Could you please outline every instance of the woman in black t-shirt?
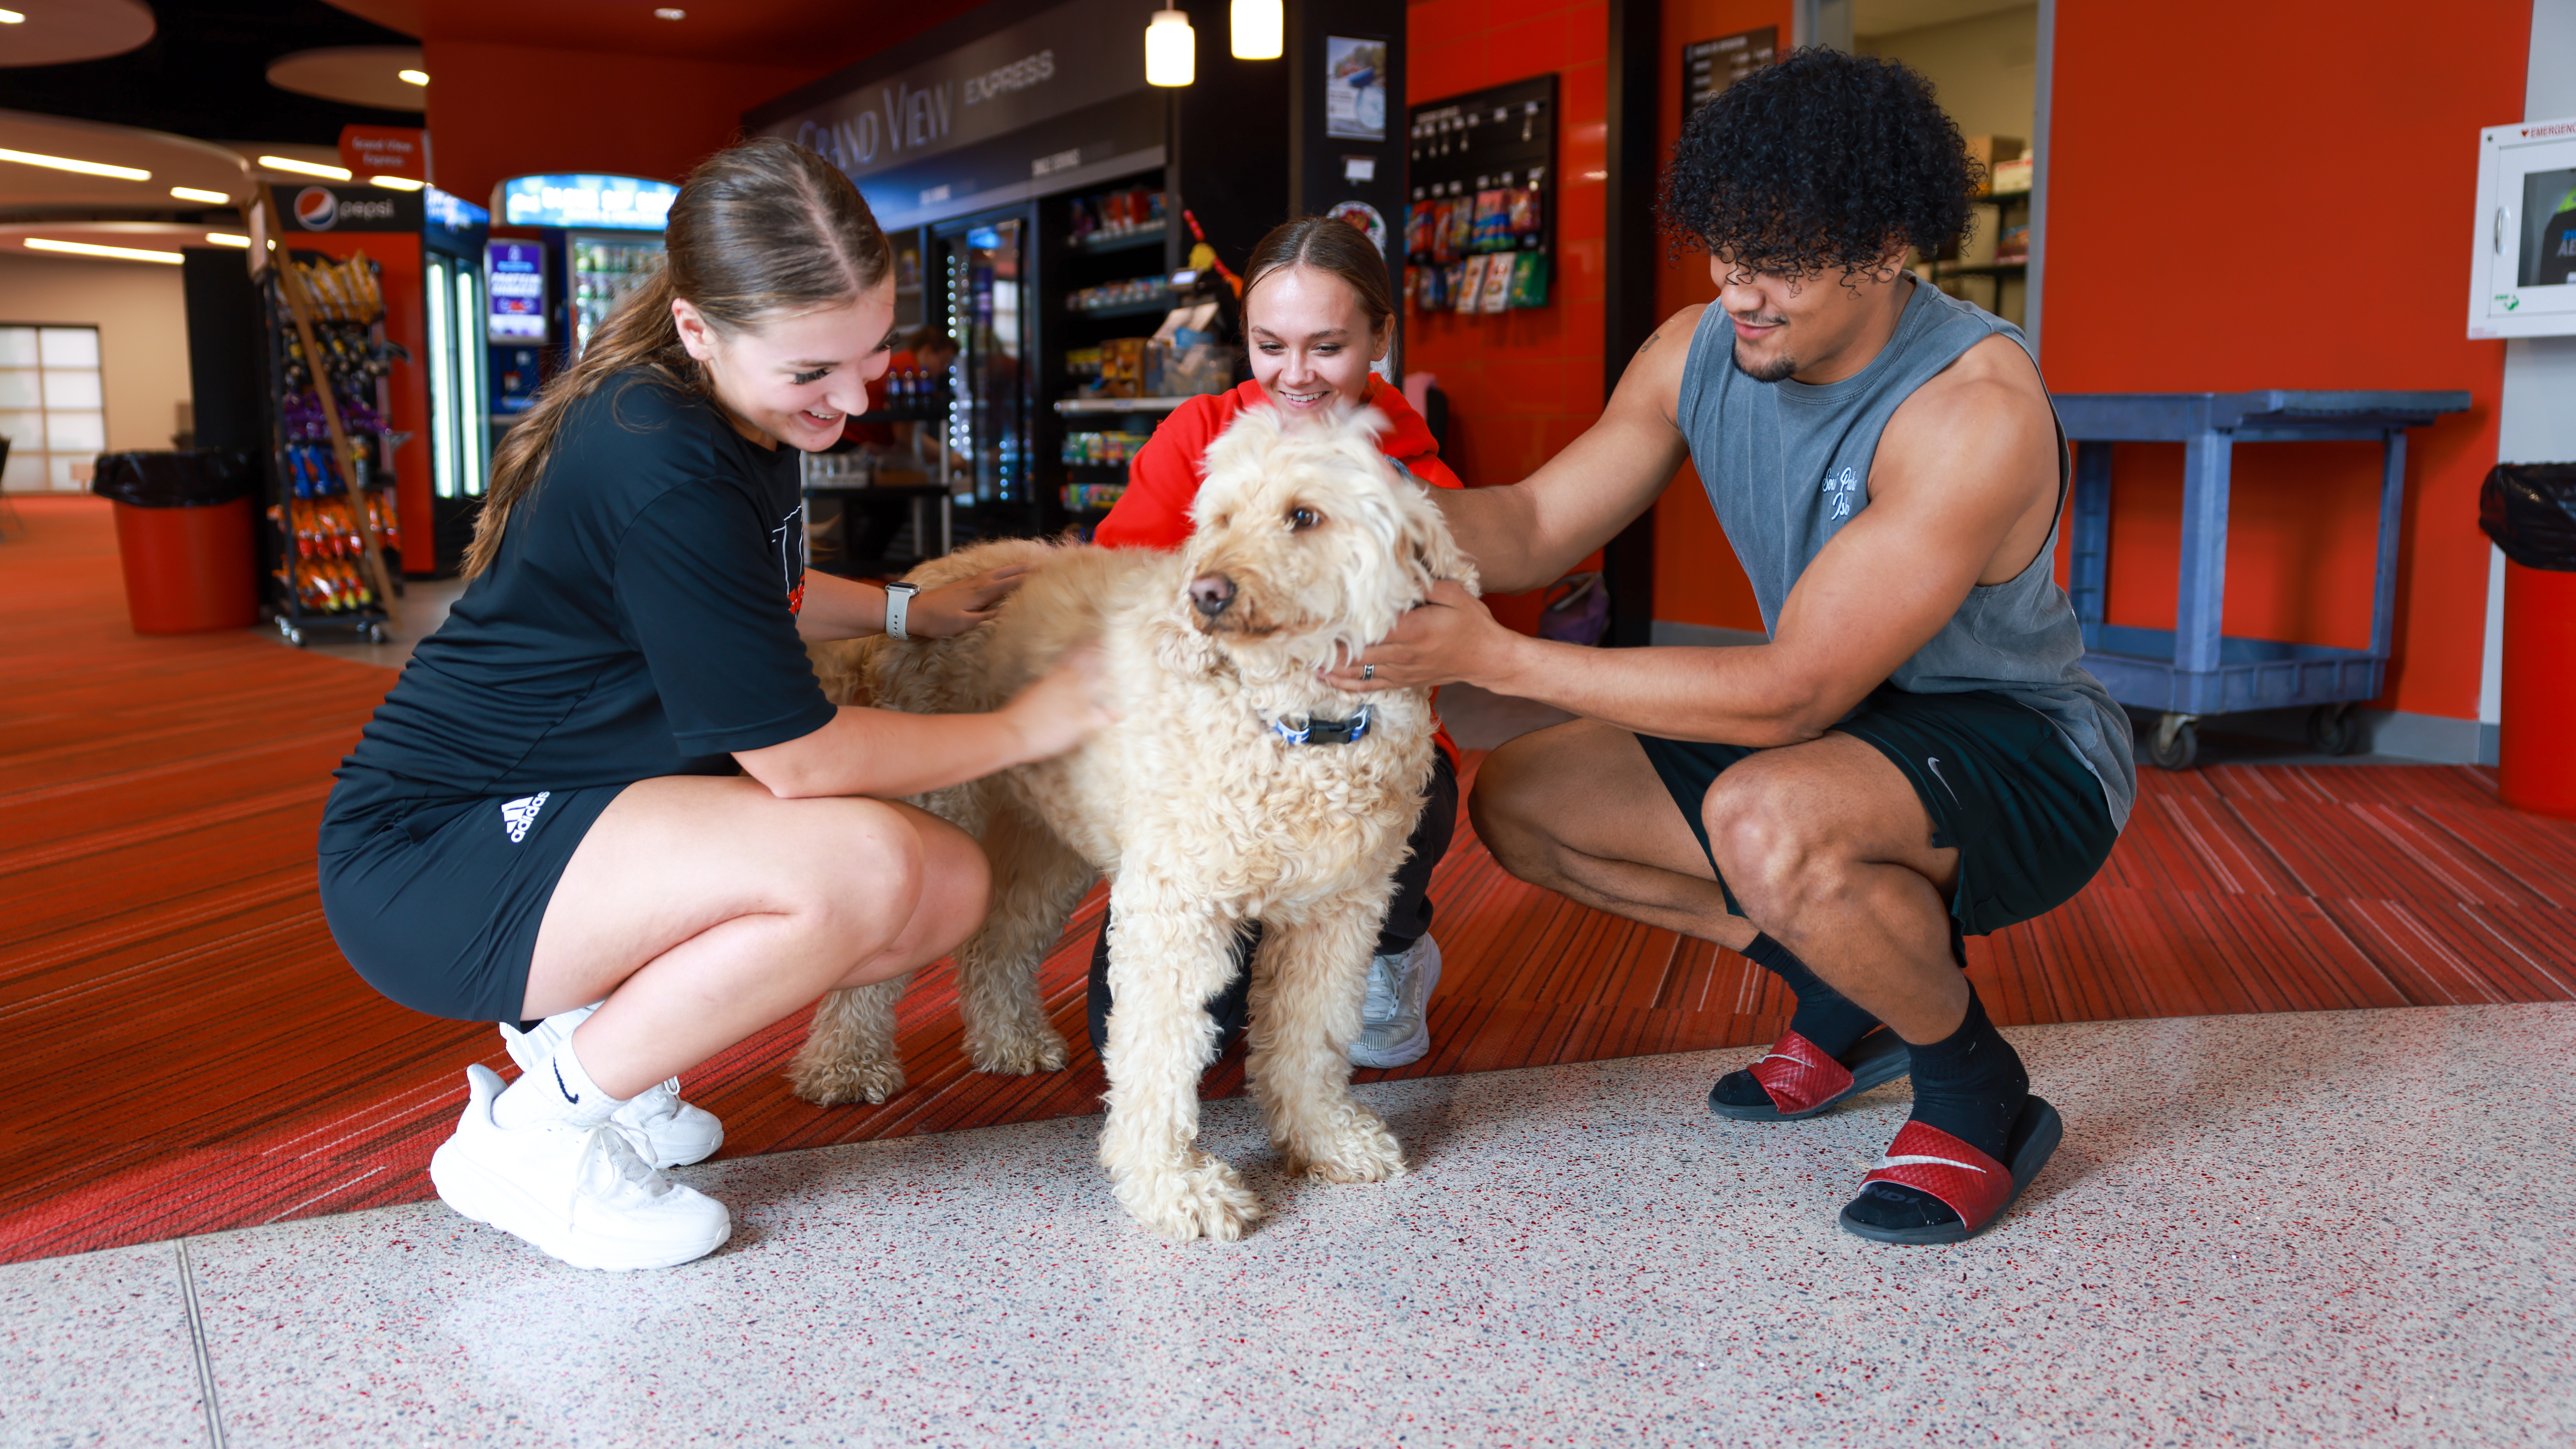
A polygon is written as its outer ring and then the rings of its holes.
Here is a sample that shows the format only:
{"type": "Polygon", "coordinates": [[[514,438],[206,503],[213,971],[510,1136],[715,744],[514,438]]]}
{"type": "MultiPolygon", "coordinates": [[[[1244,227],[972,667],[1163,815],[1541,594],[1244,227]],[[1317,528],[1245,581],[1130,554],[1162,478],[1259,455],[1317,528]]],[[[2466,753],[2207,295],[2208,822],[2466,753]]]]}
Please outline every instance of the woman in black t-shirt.
{"type": "Polygon", "coordinates": [[[1068,750],[1105,720],[1093,657],[1076,659],[996,714],[933,718],[830,705],[805,660],[803,642],[888,632],[947,637],[978,623],[1017,582],[1009,569],[910,598],[806,570],[795,451],[829,447],[887,365],[893,325],[891,249],[853,185],[810,150],[767,138],[721,153],[696,169],[670,209],[666,268],[613,314],[500,448],[458,604],[414,656],[339,773],[319,838],[321,895],[335,937],[363,977],[393,999],[431,1014],[498,1021],[523,1074],[508,1086],[482,1066],[468,1068],[469,1105],[430,1169],[446,1202],[581,1267],[669,1266],[708,1253],[730,1234],[726,1209],[658,1171],[710,1155],[722,1140],[714,1117],[679,1100],[676,1076],[828,991],[890,978],[945,955],[977,927],[987,903],[986,861],[969,836],[896,800],[1068,750]]]}

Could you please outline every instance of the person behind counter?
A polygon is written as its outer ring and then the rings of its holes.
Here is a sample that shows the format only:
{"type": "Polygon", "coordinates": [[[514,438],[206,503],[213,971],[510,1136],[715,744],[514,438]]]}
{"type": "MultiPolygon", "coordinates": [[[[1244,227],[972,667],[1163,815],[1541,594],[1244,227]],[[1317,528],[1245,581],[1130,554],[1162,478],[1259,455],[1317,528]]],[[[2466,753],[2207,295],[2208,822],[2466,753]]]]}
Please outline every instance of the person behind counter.
{"type": "Polygon", "coordinates": [[[550,383],[498,453],[458,603],[415,654],[338,773],[318,839],[321,898],[335,939],[361,976],[390,999],[433,1016],[496,1021],[523,1073],[510,1084],[476,1064],[460,1124],[431,1160],[431,1179],[448,1205],[581,1268],[665,1267],[707,1254],[730,1235],[728,1209],[660,1172],[713,1153],[722,1125],[679,1098],[677,1075],[832,990],[902,975],[945,954],[975,930],[988,904],[987,862],[971,837],[895,800],[1068,750],[1103,722],[1096,658],[1079,655],[995,714],[932,718],[831,705],[807,663],[803,642],[877,633],[953,636],[986,617],[1017,580],[1004,569],[906,599],[806,569],[795,451],[830,447],[888,359],[893,289],[889,243],[849,180],[810,150],[765,138],[720,153],[694,170],[669,211],[667,267],[610,315],[576,365],[550,383]]]}
{"type": "MultiPolygon", "coordinates": [[[[1395,464],[1440,489],[1462,488],[1416,409],[1371,370],[1393,340],[1391,291],[1384,259],[1363,233],[1338,219],[1311,217],[1284,223],[1262,239],[1248,259],[1241,302],[1253,378],[1226,393],[1194,397],[1167,417],[1131,462],[1127,489],[1094,533],[1095,543],[1116,547],[1178,548],[1193,532],[1189,509],[1204,478],[1204,452],[1245,407],[1273,406],[1294,418],[1370,406],[1388,419],[1378,444],[1395,464]]],[[[1385,1068],[1410,1064],[1430,1050],[1427,1005],[1441,970],[1427,885],[1453,834],[1458,798],[1455,746],[1442,731],[1425,809],[1416,825],[1372,959],[1360,1033],[1348,1051],[1354,1066],[1385,1068]]],[[[1209,1005],[1224,1042],[1245,1026],[1250,974],[1241,968],[1259,938],[1257,925],[1241,947],[1233,983],[1209,1005]]],[[[1095,1048],[1104,1045],[1112,998],[1108,980],[1110,921],[1104,920],[1090,969],[1089,1022],[1095,1048]]]]}

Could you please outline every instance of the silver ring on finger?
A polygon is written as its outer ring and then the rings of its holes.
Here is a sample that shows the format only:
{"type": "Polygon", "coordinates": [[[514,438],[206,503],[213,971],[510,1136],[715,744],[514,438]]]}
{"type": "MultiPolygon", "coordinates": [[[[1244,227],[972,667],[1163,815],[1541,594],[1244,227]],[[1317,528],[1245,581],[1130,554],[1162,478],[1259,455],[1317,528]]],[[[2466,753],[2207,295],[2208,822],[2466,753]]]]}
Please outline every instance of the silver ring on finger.
{"type": "Polygon", "coordinates": [[[1364,681],[1372,681],[1374,677],[1375,663],[1367,663],[1363,665],[1362,676],[1364,681]]]}

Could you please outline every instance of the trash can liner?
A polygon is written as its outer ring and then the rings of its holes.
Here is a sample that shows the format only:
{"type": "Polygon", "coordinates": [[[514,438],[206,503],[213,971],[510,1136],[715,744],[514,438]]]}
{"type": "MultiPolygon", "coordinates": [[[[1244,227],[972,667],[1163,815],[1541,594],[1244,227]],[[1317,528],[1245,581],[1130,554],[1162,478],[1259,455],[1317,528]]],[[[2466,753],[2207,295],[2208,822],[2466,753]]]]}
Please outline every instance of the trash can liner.
{"type": "Polygon", "coordinates": [[[2530,569],[2576,573],[2576,463],[2498,464],[2486,476],[2480,494],[2479,525],[2509,559],[2530,569]]]}
{"type": "Polygon", "coordinates": [[[200,507],[224,504],[250,496],[258,486],[260,475],[256,454],[243,449],[190,449],[165,451],[139,451],[103,454],[98,459],[91,487],[94,493],[119,503],[146,508],[200,507]]]}

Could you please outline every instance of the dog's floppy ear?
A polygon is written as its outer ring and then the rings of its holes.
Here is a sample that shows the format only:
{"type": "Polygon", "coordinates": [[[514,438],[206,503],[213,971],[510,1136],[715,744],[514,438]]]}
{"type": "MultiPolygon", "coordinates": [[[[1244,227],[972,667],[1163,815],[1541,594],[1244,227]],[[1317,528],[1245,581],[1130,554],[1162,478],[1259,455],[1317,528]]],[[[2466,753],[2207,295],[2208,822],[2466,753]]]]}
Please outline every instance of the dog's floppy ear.
{"type": "Polygon", "coordinates": [[[1457,581],[1472,594],[1482,593],[1475,563],[1458,548],[1429,487],[1390,459],[1387,466],[1398,475],[1394,483],[1400,497],[1404,527],[1403,543],[1426,596],[1432,584],[1444,579],[1457,581]]]}

